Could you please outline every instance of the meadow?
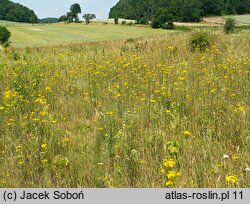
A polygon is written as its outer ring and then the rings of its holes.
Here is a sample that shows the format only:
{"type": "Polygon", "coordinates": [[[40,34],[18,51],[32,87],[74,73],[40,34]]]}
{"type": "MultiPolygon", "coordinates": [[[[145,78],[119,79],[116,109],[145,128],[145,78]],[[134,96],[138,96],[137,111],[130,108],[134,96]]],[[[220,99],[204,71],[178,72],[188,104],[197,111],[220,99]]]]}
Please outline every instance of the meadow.
{"type": "Polygon", "coordinates": [[[33,24],[13,23],[5,21],[1,21],[0,24],[6,25],[12,34],[10,41],[12,46],[17,48],[34,47],[45,46],[66,45],[74,43],[78,43],[98,41],[117,40],[121,39],[134,38],[149,36],[155,35],[161,33],[165,32],[162,30],[154,30],[148,27],[140,27],[139,29],[135,26],[117,26],[113,24],[94,23],[95,24],[86,25],[81,23],[77,24],[49,24],[45,25],[33,24]]]}
{"type": "MultiPolygon", "coordinates": [[[[42,48],[8,49],[0,54],[0,187],[136,187],[150,188],[171,187],[183,188],[196,187],[250,187],[249,169],[250,165],[249,151],[250,143],[249,119],[250,69],[250,30],[243,30],[235,34],[227,35],[220,30],[205,29],[213,36],[213,44],[203,52],[190,50],[189,42],[192,32],[168,35],[150,29],[124,26],[115,27],[110,25],[103,25],[101,33],[108,32],[107,28],[112,27],[112,40],[119,29],[136,29],[135,34],[130,39],[42,48]],[[158,32],[158,35],[144,37],[139,39],[135,38],[138,33],[145,33],[146,29],[148,33],[158,32]]],[[[21,34],[23,27],[13,28],[14,38],[20,31],[20,38],[30,38],[21,34]]],[[[58,35],[65,30],[63,26],[57,25],[58,35]]],[[[12,41],[18,47],[23,47],[25,43],[12,41]]],[[[50,41],[49,44],[58,43],[59,41],[50,41]]],[[[54,31],[46,32],[48,37],[54,31]]],[[[41,29],[50,28],[42,25],[41,29]]],[[[92,29],[95,25],[85,29],[92,29]]],[[[127,35],[123,31],[121,35],[127,35]]]]}

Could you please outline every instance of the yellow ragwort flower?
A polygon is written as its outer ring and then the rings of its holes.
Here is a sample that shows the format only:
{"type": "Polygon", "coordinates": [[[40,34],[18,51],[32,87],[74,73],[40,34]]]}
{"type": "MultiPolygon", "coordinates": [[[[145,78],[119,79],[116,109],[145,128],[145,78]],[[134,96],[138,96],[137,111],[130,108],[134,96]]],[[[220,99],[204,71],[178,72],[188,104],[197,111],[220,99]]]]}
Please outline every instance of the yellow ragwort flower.
{"type": "Polygon", "coordinates": [[[231,158],[235,161],[239,160],[239,156],[234,156],[231,158]]]}
{"type": "Polygon", "coordinates": [[[238,182],[238,178],[237,175],[233,175],[231,176],[226,176],[225,180],[228,182],[233,183],[234,183],[238,182]]]}
{"type": "Polygon", "coordinates": [[[178,176],[181,176],[180,172],[170,171],[167,173],[167,178],[169,179],[173,179],[178,176]]]}
{"type": "Polygon", "coordinates": [[[42,161],[41,159],[41,163],[44,165],[48,163],[48,160],[47,159],[43,159],[42,161]]]}
{"type": "Polygon", "coordinates": [[[167,168],[174,168],[176,164],[176,162],[172,159],[169,160],[165,159],[163,161],[163,166],[165,166],[167,168]]]}
{"type": "Polygon", "coordinates": [[[43,144],[42,143],[41,148],[46,148],[47,146],[47,144],[43,144]]]}
{"type": "Polygon", "coordinates": [[[191,132],[186,130],[181,132],[183,133],[182,134],[187,137],[191,136],[191,132]]]}
{"type": "Polygon", "coordinates": [[[165,183],[166,187],[170,187],[174,185],[174,182],[170,180],[165,183]]]}

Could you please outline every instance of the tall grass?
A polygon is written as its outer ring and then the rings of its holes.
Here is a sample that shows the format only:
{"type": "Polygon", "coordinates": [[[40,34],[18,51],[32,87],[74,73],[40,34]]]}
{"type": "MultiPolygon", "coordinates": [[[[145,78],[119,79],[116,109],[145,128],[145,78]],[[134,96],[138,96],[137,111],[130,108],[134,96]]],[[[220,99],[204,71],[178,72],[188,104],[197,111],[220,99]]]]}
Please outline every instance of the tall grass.
{"type": "Polygon", "coordinates": [[[189,44],[190,33],[176,36],[147,38],[129,42],[120,41],[65,47],[18,50],[8,50],[0,56],[0,187],[7,187],[209,187],[249,187],[250,180],[247,168],[250,164],[249,155],[249,95],[250,43],[249,32],[243,30],[240,34],[227,36],[217,33],[214,45],[203,53],[190,51],[189,44]]]}

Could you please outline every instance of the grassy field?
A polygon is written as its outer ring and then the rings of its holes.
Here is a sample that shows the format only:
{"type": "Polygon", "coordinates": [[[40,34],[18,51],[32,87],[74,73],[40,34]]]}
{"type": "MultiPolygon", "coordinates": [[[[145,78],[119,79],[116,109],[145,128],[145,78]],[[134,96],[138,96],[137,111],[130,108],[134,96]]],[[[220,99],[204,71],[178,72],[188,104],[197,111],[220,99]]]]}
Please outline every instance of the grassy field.
{"type": "MultiPolygon", "coordinates": [[[[250,34],[248,29],[236,34],[226,35],[220,30],[211,31],[207,30],[214,38],[212,46],[204,52],[192,51],[189,46],[190,32],[177,35],[160,35],[138,39],[111,41],[62,47],[39,48],[18,50],[10,49],[0,53],[0,187],[157,187],[250,187],[249,169],[250,165],[249,149],[250,143],[249,116],[250,72],[250,34]]],[[[88,40],[90,36],[98,40],[142,36],[162,32],[144,28],[105,25],[101,26],[66,25],[56,26],[35,26],[12,28],[14,46],[25,47],[39,44],[46,45],[66,42],[61,39],[68,39],[68,42],[88,40]]]]}
{"type": "Polygon", "coordinates": [[[159,34],[162,33],[167,33],[162,30],[155,30],[148,28],[143,27],[139,28],[134,26],[126,26],[107,24],[109,25],[97,24],[90,25],[78,24],[64,24],[42,25],[20,24],[20,26],[17,24],[13,26],[8,26],[8,29],[12,32],[12,36],[10,40],[12,43],[11,45],[18,48],[31,47],[47,46],[60,45],[64,45],[73,43],[77,43],[97,41],[115,40],[119,39],[134,38],[159,34]]]}
{"type": "Polygon", "coordinates": [[[248,24],[250,25],[250,15],[238,15],[234,16],[229,16],[231,17],[237,21],[238,22],[248,24]]]}

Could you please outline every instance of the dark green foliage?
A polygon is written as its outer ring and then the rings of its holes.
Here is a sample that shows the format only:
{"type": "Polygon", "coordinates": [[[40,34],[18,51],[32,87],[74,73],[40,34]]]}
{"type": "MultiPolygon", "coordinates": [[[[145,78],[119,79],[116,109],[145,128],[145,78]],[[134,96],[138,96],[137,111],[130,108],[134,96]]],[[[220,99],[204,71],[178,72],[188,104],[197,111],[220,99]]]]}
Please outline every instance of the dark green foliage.
{"type": "Polygon", "coordinates": [[[39,23],[46,24],[55,23],[59,22],[59,19],[57,18],[52,18],[48,17],[50,18],[39,19],[39,23]]]}
{"type": "Polygon", "coordinates": [[[190,46],[193,51],[197,51],[195,50],[202,52],[206,50],[208,48],[210,48],[212,41],[210,34],[207,34],[209,33],[202,31],[197,32],[193,33],[190,39],[190,46]]]}
{"type": "Polygon", "coordinates": [[[87,25],[88,24],[91,22],[89,21],[93,19],[96,18],[96,15],[94,14],[84,14],[83,18],[85,19],[87,25]]]}
{"type": "Polygon", "coordinates": [[[70,10],[70,12],[68,13],[71,20],[77,22],[79,21],[78,14],[82,13],[81,12],[81,8],[79,4],[78,3],[74,3],[76,4],[71,5],[70,10]]]}
{"type": "Polygon", "coordinates": [[[119,18],[115,17],[117,18],[114,18],[114,23],[117,24],[119,23],[119,18]]]}
{"type": "Polygon", "coordinates": [[[64,22],[68,21],[68,17],[66,15],[62,15],[59,19],[59,22],[64,22]]]}
{"type": "Polygon", "coordinates": [[[18,22],[37,23],[38,21],[38,19],[34,11],[18,3],[14,3],[8,0],[0,0],[0,20],[5,20],[18,22]]]}
{"type": "Polygon", "coordinates": [[[224,32],[227,34],[233,33],[235,29],[235,20],[230,18],[229,17],[226,21],[226,22],[224,26],[224,32]]]}
{"type": "Polygon", "coordinates": [[[173,17],[171,13],[166,9],[161,8],[161,9],[158,10],[154,16],[151,23],[152,28],[162,28],[163,24],[166,24],[167,22],[171,22],[173,21],[173,17]]]}
{"type": "Polygon", "coordinates": [[[151,26],[155,28],[159,27],[159,23],[160,19],[156,17],[160,10],[166,10],[165,14],[173,16],[173,21],[194,22],[200,21],[203,16],[221,15],[225,13],[234,13],[239,14],[250,13],[250,0],[120,0],[115,6],[111,8],[109,15],[110,19],[116,17],[136,20],[136,22],[142,24],[146,24],[151,20],[151,26]]]}
{"type": "Polygon", "coordinates": [[[120,24],[124,25],[128,22],[124,21],[121,21],[123,22],[120,24]]]}
{"type": "Polygon", "coordinates": [[[7,47],[9,44],[9,39],[11,36],[11,34],[9,30],[4,26],[1,26],[0,24],[0,44],[4,46],[5,47],[7,47]]]}
{"type": "Polygon", "coordinates": [[[163,29],[172,30],[176,27],[175,26],[173,22],[172,21],[168,21],[168,22],[163,24],[162,27],[163,29]]]}
{"type": "Polygon", "coordinates": [[[231,0],[227,0],[225,7],[225,14],[234,14],[235,12],[233,5],[231,0]]]}

